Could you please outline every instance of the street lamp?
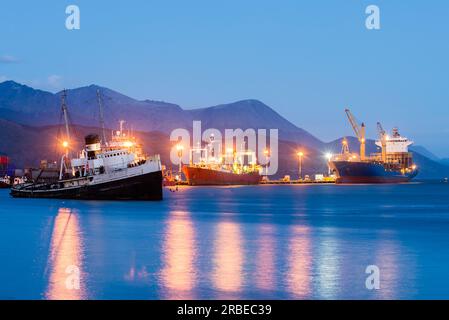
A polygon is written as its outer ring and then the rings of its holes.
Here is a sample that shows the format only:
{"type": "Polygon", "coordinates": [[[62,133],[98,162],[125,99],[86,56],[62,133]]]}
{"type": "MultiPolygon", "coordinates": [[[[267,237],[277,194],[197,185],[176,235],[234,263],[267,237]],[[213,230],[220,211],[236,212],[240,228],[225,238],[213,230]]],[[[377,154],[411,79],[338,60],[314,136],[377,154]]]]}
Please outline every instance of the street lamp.
{"type": "Polygon", "coordinates": [[[179,160],[179,175],[181,181],[182,175],[182,159],[183,151],[184,147],[182,145],[178,144],[176,147],[177,153],[179,160]]]}
{"type": "Polygon", "coordinates": [[[69,142],[66,140],[65,139],[62,143],[62,147],[63,147],[65,151],[66,157],[68,157],[69,147],[69,142]]]}
{"type": "Polygon", "coordinates": [[[331,152],[330,154],[329,152],[325,154],[326,160],[327,158],[328,170],[328,174],[330,177],[331,173],[330,160],[331,160],[333,156],[331,152]]]}
{"type": "Polygon", "coordinates": [[[266,159],[265,168],[265,176],[267,179],[268,171],[269,156],[270,154],[269,149],[265,149],[264,152],[263,152],[266,159]]]}
{"type": "Polygon", "coordinates": [[[299,159],[299,176],[298,180],[301,180],[302,178],[302,159],[304,155],[305,154],[301,151],[300,150],[297,154],[299,159]]]}

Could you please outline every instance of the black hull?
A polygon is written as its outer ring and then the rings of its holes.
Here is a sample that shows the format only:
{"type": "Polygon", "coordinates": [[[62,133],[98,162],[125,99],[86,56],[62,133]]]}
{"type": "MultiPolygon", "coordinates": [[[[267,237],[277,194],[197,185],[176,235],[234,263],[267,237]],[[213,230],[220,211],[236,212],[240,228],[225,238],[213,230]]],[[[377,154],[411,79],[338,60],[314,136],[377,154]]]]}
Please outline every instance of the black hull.
{"type": "Polygon", "coordinates": [[[40,188],[34,190],[32,186],[24,189],[17,189],[13,188],[10,195],[17,198],[43,198],[66,199],[93,200],[162,200],[163,196],[162,189],[162,171],[157,171],[142,175],[104,183],[73,188],[66,188],[47,190],[40,188]]]}

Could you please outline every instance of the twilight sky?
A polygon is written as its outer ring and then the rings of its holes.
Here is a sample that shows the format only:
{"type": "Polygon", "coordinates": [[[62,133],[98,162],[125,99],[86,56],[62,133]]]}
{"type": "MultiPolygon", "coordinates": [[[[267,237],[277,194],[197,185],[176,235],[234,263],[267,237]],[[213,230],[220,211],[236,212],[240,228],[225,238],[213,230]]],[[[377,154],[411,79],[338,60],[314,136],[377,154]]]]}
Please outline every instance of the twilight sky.
{"type": "Polygon", "coordinates": [[[289,120],[325,141],[353,133],[342,110],[348,105],[358,118],[367,122],[369,137],[376,138],[375,124],[380,120],[386,129],[398,125],[402,133],[442,157],[449,157],[449,11],[449,1],[443,0],[391,0],[387,1],[327,0],[301,1],[296,0],[270,1],[254,0],[112,1],[88,0],[50,1],[0,0],[0,81],[10,79],[53,92],[65,87],[71,88],[96,83],[139,99],[163,100],[180,104],[184,109],[202,107],[251,98],[263,101],[289,120]],[[69,31],[65,27],[65,7],[71,4],[79,5],[81,13],[81,29],[69,31]],[[381,30],[368,30],[365,26],[365,8],[372,3],[380,7],[381,30]]]}

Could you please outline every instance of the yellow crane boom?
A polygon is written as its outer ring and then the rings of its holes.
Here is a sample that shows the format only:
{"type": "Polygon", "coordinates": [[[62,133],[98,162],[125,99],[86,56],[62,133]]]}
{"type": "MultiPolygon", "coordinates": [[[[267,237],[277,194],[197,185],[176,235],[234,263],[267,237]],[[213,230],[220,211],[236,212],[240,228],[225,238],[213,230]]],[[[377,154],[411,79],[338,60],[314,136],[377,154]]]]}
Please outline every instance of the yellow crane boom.
{"type": "Polygon", "coordinates": [[[382,126],[380,122],[377,122],[377,127],[381,143],[381,158],[383,162],[386,162],[386,144],[387,136],[385,131],[382,126]]]}
{"type": "Polygon", "coordinates": [[[366,159],[365,150],[365,125],[362,121],[361,125],[358,124],[354,117],[349,109],[345,109],[345,112],[354,131],[360,143],[360,158],[362,161],[366,159]]]}

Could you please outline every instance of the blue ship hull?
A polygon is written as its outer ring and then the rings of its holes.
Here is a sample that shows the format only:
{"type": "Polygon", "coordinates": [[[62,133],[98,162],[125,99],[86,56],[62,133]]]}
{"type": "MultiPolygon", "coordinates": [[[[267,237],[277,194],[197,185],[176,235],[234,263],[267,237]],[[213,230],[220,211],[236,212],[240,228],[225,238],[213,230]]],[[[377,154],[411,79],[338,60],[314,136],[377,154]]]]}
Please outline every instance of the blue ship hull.
{"type": "Polygon", "coordinates": [[[397,169],[391,169],[378,162],[365,162],[343,161],[331,161],[330,165],[337,177],[336,183],[398,183],[407,182],[414,178],[418,174],[418,170],[416,169],[404,172],[397,169]]]}

